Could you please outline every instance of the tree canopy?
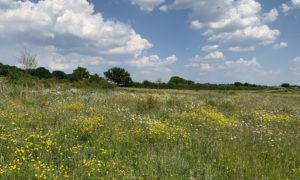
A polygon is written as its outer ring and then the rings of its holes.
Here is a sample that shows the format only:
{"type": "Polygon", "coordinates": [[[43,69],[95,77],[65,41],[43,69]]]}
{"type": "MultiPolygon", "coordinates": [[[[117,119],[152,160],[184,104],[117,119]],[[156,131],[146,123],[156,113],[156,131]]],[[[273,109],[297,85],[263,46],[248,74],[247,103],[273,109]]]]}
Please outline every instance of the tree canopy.
{"type": "Polygon", "coordinates": [[[78,81],[83,80],[89,79],[90,75],[86,68],[80,67],[79,67],[73,71],[72,76],[73,79],[78,81]]]}
{"type": "Polygon", "coordinates": [[[62,71],[57,70],[52,72],[52,76],[56,79],[67,79],[67,74],[66,73],[62,71]]]}
{"type": "Polygon", "coordinates": [[[168,84],[181,85],[185,85],[194,84],[194,82],[190,80],[186,80],[178,76],[174,76],[172,77],[171,77],[168,83],[168,84]]]}
{"type": "Polygon", "coordinates": [[[117,84],[117,86],[126,86],[124,87],[130,86],[133,82],[129,73],[123,68],[118,67],[114,67],[108,70],[109,71],[104,72],[104,74],[108,80],[113,82],[117,84]]]}
{"type": "Polygon", "coordinates": [[[35,76],[39,78],[40,79],[44,78],[45,79],[51,78],[52,76],[52,75],[49,70],[43,67],[40,67],[36,69],[30,69],[28,70],[29,74],[32,74],[30,75],[35,76]]]}

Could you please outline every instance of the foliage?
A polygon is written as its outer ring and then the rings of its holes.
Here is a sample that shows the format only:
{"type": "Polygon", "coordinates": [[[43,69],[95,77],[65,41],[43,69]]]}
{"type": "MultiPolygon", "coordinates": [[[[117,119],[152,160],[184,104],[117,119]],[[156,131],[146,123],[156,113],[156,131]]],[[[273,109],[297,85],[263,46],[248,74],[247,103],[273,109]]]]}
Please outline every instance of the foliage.
{"type": "Polygon", "coordinates": [[[7,74],[9,82],[16,83],[20,81],[24,73],[20,72],[22,71],[17,71],[19,70],[15,68],[11,68],[8,72],[7,74]]]}
{"type": "Polygon", "coordinates": [[[109,80],[117,84],[117,86],[123,86],[127,87],[131,85],[133,81],[132,80],[129,73],[123,68],[115,67],[112,68],[108,70],[109,71],[104,72],[104,74],[108,80],[109,80]]]}
{"type": "Polygon", "coordinates": [[[86,68],[81,67],[77,67],[79,68],[75,69],[71,75],[71,79],[72,78],[77,81],[85,80],[89,79],[90,75],[86,68]]]}
{"type": "Polygon", "coordinates": [[[30,69],[26,71],[30,74],[30,75],[38,77],[40,79],[48,79],[52,77],[52,75],[49,70],[43,67],[39,67],[36,69],[30,69]]]}
{"type": "Polygon", "coordinates": [[[1,64],[0,67],[0,76],[8,76],[9,70],[12,68],[10,66],[1,64]]]}
{"type": "MultiPolygon", "coordinates": [[[[213,84],[205,83],[207,84],[198,83],[192,82],[194,81],[184,79],[178,76],[171,77],[167,84],[161,81],[152,82],[147,80],[141,83],[137,82],[133,82],[131,78],[129,73],[124,69],[115,67],[110,69],[104,73],[108,81],[114,82],[117,86],[124,87],[128,87],[158,89],[171,89],[194,90],[275,90],[280,87],[273,87],[257,85],[255,84],[236,82],[233,84],[213,84]]],[[[90,87],[100,87],[111,88],[114,86],[108,82],[97,74],[92,75],[88,72],[86,68],[80,67],[74,70],[72,74],[67,74],[62,71],[53,71],[52,74],[45,68],[41,67],[37,69],[29,69],[25,70],[12,66],[0,64],[0,76],[8,76],[11,70],[15,75],[16,71],[22,74],[26,75],[27,83],[32,84],[29,79],[36,79],[33,77],[37,77],[47,84],[46,79],[53,78],[59,81],[56,82],[68,82],[79,88],[90,87]]],[[[289,87],[289,91],[293,88],[300,88],[299,86],[284,83],[281,87],[289,87]]],[[[22,80],[18,81],[23,84],[22,80]]],[[[22,76],[21,79],[25,79],[22,76]]]]}
{"type": "Polygon", "coordinates": [[[194,82],[189,80],[186,80],[178,76],[174,76],[172,77],[171,77],[168,83],[168,84],[179,85],[187,85],[194,84],[194,82]]]}
{"type": "Polygon", "coordinates": [[[101,83],[99,82],[103,81],[105,80],[98,75],[99,74],[93,74],[95,75],[91,75],[89,79],[89,82],[96,83],[101,83]]]}
{"type": "Polygon", "coordinates": [[[288,88],[292,86],[288,83],[284,83],[280,86],[286,88],[288,88]]]}
{"type": "Polygon", "coordinates": [[[57,70],[52,72],[52,76],[56,79],[60,79],[59,80],[63,79],[67,79],[67,74],[66,73],[62,71],[57,70]]]}

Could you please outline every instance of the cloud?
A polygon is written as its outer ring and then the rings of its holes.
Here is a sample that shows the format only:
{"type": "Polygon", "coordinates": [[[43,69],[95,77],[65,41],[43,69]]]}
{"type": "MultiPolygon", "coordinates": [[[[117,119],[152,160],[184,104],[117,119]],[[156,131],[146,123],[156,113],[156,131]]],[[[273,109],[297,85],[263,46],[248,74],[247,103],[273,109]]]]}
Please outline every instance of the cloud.
{"type": "MultiPolygon", "coordinates": [[[[70,72],[78,66],[92,68],[92,67],[103,66],[118,65],[119,63],[118,61],[108,60],[100,56],[85,55],[74,52],[73,52],[66,54],[62,54],[59,49],[54,46],[38,46],[26,45],[26,47],[30,47],[31,53],[37,55],[38,65],[41,66],[45,67],[49,67],[50,70],[61,70],[65,71],[70,72]]],[[[21,49],[21,46],[16,48],[21,49]]]]}
{"type": "Polygon", "coordinates": [[[197,61],[201,62],[206,61],[221,60],[224,60],[225,58],[224,54],[220,51],[214,51],[212,52],[211,52],[205,56],[201,56],[197,55],[193,58],[193,61],[197,61]]]}
{"type": "Polygon", "coordinates": [[[259,63],[255,57],[249,60],[241,58],[237,60],[227,60],[216,62],[206,62],[208,63],[198,62],[200,63],[194,62],[188,64],[184,67],[192,68],[200,71],[200,76],[202,83],[204,80],[211,82],[218,83],[231,83],[239,81],[239,82],[260,83],[265,83],[279,75],[279,72],[267,70],[262,67],[259,63]],[[220,82],[220,78],[222,81],[220,82]]]}
{"type": "Polygon", "coordinates": [[[269,23],[267,22],[272,22],[276,21],[279,15],[278,11],[276,10],[278,9],[273,8],[275,9],[270,10],[270,11],[269,13],[265,13],[262,18],[263,18],[263,21],[269,23]]]}
{"type": "Polygon", "coordinates": [[[152,55],[150,56],[146,56],[134,59],[128,62],[128,64],[132,67],[138,68],[140,70],[138,71],[133,71],[133,75],[137,80],[142,81],[146,79],[152,81],[160,80],[167,81],[172,71],[173,70],[169,67],[172,65],[176,62],[178,61],[178,59],[176,55],[172,55],[164,59],[161,58],[157,55],[152,55]]]}
{"type": "Polygon", "coordinates": [[[294,62],[299,64],[300,66],[300,56],[293,59],[294,62]]]}
{"type": "Polygon", "coordinates": [[[259,44],[268,44],[274,42],[279,35],[280,35],[280,31],[278,30],[272,30],[266,25],[262,25],[260,26],[252,26],[242,29],[238,29],[234,31],[230,32],[225,32],[211,35],[208,40],[212,41],[216,41],[225,44],[237,44],[239,45],[244,43],[244,45],[259,44]]]}
{"type": "Polygon", "coordinates": [[[154,46],[150,43],[145,39],[144,39],[139,35],[135,35],[128,41],[127,41],[125,46],[118,47],[110,49],[105,53],[110,54],[125,54],[130,53],[136,55],[134,56],[138,56],[140,55],[142,51],[139,50],[147,49],[152,47],[154,46]]]}
{"type": "Polygon", "coordinates": [[[159,7],[159,10],[163,12],[167,12],[169,10],[167,5],[163,5],[159,7]]]}
{"type": "Polygon", "coordinates": [[[296,9],[300,9],[300,0],[292,0],[287,3],[283,3],[281,6],[283,12],[286,13],[287,13],[292,10],[296,9]]]}
{"type": "Polygon", "coordinates": [[[145,68],[158,69],[165,68],[169,65],[171,65],[175,63],[178,59],[175,54],[164,59],[162,59],[157,55],[152,55],[150,56],[145,56],[138,59],[133,60],[129,62],[132,66],[135,66],[141,68],[145,68]]]}
{"type": "Polygon", "coordinates": [[[214,64],[218,64],[224,60],[226,59],[226,58],[222,52],[218,50],[218,46],[214,46],[206,46],[202,48],[203,51],[208,52],[209,52],[207,55],[203,56],[197,55],[192,58],[190,63],[185,65],[185,67],[195,68],[199,68],[203,71],[209,71],[213,69],[212,63],[214,64]],[[216,51],[213,51],[214,50],[216,51]]]}
{"type": "Polygon", "coordinates": [[[168,6],[168,9],[177,10],[185,9],[190,10],[189,19],[192,28],[203,32],[207,39],[211,42],[217,43],[222,46],[241,47],[241,49],[245,49],[247,47],[269,44],[274,42],[280,34],[279,30],[270,28],[267,23],[276,21],[278,14],[277,9],[273,9],[266,13],[263,12],[261,4],[255,0],[213,0],[215,1],[207,0],[196,1],[190,0],[175,0],[172,4],[168,6]]]}
{"type": "Polygon", "coordinates": [[[288,47],[288,43],[286,42],[282,42],[274,44],[273,48],[275,49],[279,49],[286,48],[288,47]]]}
{"type": "Polygon", "coordinates": [[[196,63],[193,63],[185,65],[185,67],[198,68],[202,69],[200,70],[203,71],[209,71],[213,68],[212,67],[209,63],[199,63],[201,64],[196,63]]]}
{"type": "MultiPolygon", "coordinates": [[[[133,5],[137,5],[139,6],[141,10],[150,12],[153,11],[154,8],[158,6],[164,2],[164,0],[130,0],[130,1],[133,5]]],[[[166,10],[166,9],[162,7],[161,11],[162,10],[166,10]]]]}
{"type": "Polygon", "coordinates": [[[226,61],[224,65],[224,67],[229,68],[234,68],[249,67],[258,67],[260,66],[256,59],[256,58],[251,59],[253,60],[246,60],[242,58],[236,61],[226,61]]]}
{"type": "Polygon", "coordinates": [[[193,62],[206,62],[210,61],[210,62],[214,61],[218,61],[226,59],[226,58],[223,53],[223,52],[217,50],[215,51],[209,52],[207,55],[203,56],[198,55],[194,56],[191,60],[193,62]]]}
{"type": "Polygon", "coordinates": [[[255,46],[243,47],[235,46],[237,47],[229,47],[228,50],[232,52],[244,52],[253,51],[257,48],[255,46]]]}
{"type": "Polygon", "coordinates": [[[257,61],[256,58],[254,58],[250,60],[246,60],[242,58],[239,59],[235,61],[229,60],[220,61],[216,62],[204,62],[204,61],[200,59],[200,60],[194,58],[193,60],[192,58],[192,63],[186,65],[186,67],[190,67],[195,68],[199,67],[203,70],[210,70],[214,69],[217,70],[226,69],[243,68],[256,67],[260,67],[260,65],[257,61]]]}
{"type": "MultiPolygon", "coordinates": [[[[131,56],[135,57],[141,54],[146,50],[154,46],[148,40],[142,37],[129,25],[118,21],[104,19],[101,13],[95,12],[93,5],[86,0],[46,0],[34,2],[26,0],[24,1],[4,0],[0,0],[0,44],[11,44],[6,46],[14,47],[19,44],[26,44],[33,47],[55,47],[64,58],[74,58],[74,54],[80,54],[88,59],[96,59],[91,57],[97,57],[118,56],[131,56]]],[[[66,59],[63,63],[73,63],[66,59]]],[[[59,67],[68,67],[67,65],[59,67]]]]}
{"type": "Polygon", "coordinates": [[[218,50],[220,46],[218,45],[206,45],[208,46],[204,46],[201,50],[205,52],[209,52],[218,50]]]}
{"type": "Polygon", "coordinates": [[[283,14],[284,13],[286,13],[293,9],[290,5],[283,3],[281,6],[283,14]]]}

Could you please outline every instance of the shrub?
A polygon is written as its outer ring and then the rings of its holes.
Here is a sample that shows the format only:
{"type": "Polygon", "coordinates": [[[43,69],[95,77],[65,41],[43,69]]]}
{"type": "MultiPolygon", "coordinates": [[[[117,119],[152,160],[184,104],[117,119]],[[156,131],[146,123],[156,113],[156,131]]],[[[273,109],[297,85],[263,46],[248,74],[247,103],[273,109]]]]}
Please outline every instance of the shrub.
{"type": "Polygon", "coordinates": [[[288,88],[292,86],[288,83],[284,83],[280,86],[286,88],[288,88]]]}
{"type": "Polygon", "coordinates": [[[52,72],[52,76],[56,79],[67,79],[68,78],[66,73],[62,72],[64,71],[59,71],[57,70],[52,72]]]}
{"type": "Polygon", "coordinates": [[[86,68],[80,67],[79,67],[73,71],[72,76],[71,76],[73,80],[79,81],[89,79],[90,75],[86,68]]]}
{"type": "Polygon", "coordinates": [[[36,69],[32,69],[28,70],[28,71],[30,75],[38,77],[40,79],[48,79],[52,77],[52,75],[49,70],[43,67],[40,67],[36,69]]]}

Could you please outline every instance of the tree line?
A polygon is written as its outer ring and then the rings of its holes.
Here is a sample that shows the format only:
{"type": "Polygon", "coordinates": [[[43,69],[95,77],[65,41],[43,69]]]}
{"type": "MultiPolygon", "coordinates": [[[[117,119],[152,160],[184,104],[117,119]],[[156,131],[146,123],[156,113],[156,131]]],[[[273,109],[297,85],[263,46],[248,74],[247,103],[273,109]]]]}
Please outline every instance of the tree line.
{"type": "MultiPolygon", "coordinates": [[[[0,62],[0,76],[8,77],[8,81],[15,83],[24,83],[28,84],[34,80],[52,80],[62,82],[67,82],[76,84],[80,83],[84,86],[89,86],[93,85],[101,87],[111,87],[115,86],[122,87],[147,88],[156,89],[169,89],[212,90],[254,90],[272,88],[270,87],[247,83],[236,82],[233,84],[208,84],[197,83],[191,80],[187,80],[183,78],[178,76],[172,76],[168,82],[160,82],[162,81],[153,82],[146,80],[142,82],[134,82],[131,77],[130,73],[123,68],[117,67],[111,68],[104,73],[104,77],[102,77],[97,74],[91,74],[86,68],[82,67],[78,67],[74,69],[72,73],[68,74],[63,71],[57,70],[50,72],[47,68],[43,67],[31,68],[27,69],[21,68],[14,66],[5,65],[0,62]]],[[[294,87],[287,83],[285,83],[280,86],[287,88],[294,87]]]]}
{"type": "MultiPolygon", "coordinates": [[[[134,82],[131,77],[130,73],[123,68],[117,67],[111,68],[104,73],[104,77],[102,77],[97,74],[90,74],[86,68],[82,67],[78,67],[71,72],[73,73],[67,74],[63,71],[55,70],[51,72],[44,67],[38,67],[36,55],[31,54],[25,47],[17,57],[19,64],[20,68],[15,66],[11,66],[0,63],[0,76],[8,77],[9,82],[20,84],[26,84],[26,86],[32,84],[38,80],[42,80],[47,83],[51,81],[58,82],[68,82],[74,85],[80,85],[84,87],[89,86],[101,87],[105,87],[110,88],[115,86],[122,87],[148,88],[157,89],[187,89],[198,90],[202,89],[213,90],[228,90],[232,89],[234,90],[263,89],[270,88],[270,87],[247,83],[236,82],[233,84],[206,84],[196,83],[191,80],[187,80],[181,77],[177,76],[171,77],[169,81],[165,83],[160,81],[154,82],[147,80],[140,82],[134,82]]],[[[287,83],[283,83],[281,87],[287,88],[294,87],[287,83]]]]}

